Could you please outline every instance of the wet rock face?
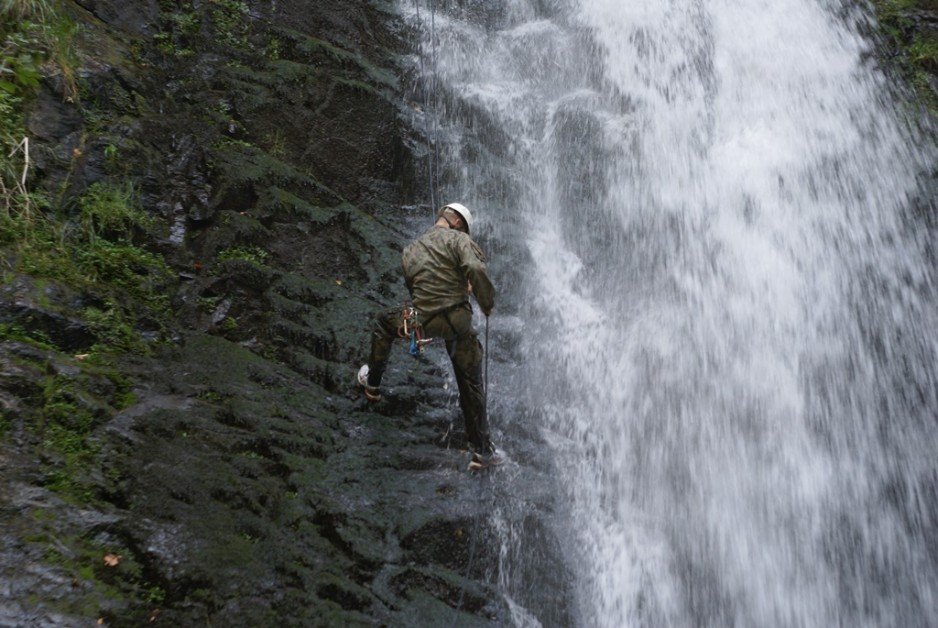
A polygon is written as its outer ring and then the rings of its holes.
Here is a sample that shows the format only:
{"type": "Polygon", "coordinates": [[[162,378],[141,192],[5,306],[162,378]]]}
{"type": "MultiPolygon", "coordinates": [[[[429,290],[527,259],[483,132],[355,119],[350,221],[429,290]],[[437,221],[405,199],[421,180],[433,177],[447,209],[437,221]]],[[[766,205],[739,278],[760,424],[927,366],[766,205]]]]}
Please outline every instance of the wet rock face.
{"type": "Polygon", "coordinates": [[[57,283],[18,275],[0,294],[1,437],[0,576],[7,584],[0,605],[0,623],[73,625],[102,618],[111,626],[161,622],[171,625],[296,625],[505,623],[509,610],[496,588],[498,553],[476,479],[466,474],[459,436],[441,439],[458,411],[435,361],[407,362],[402,349],[386,379],[386,401],[368,407],[351,384],[364,356],[372,313],[403,298],[397,270],[403,235],[397,225],[374,216],[393,216],[408,199],[399,182],[414,179],[401,137],[416,135],[401,126],[402,26],[382,3],[236,2],[138,2],[80,0],[71,8],[83,25],[80,104],[62,103],[55,80],[46,81],[27,120],[36,142],[37,188],[74,198],[99,181],[130,182],[154,225],[134,241],[170,264],[169,306],[160,321],[139,320],[130,332],[145,350],[124,354],[101,350],[107,328],[83,324],[82,313],[96,297],[57,283]]]}

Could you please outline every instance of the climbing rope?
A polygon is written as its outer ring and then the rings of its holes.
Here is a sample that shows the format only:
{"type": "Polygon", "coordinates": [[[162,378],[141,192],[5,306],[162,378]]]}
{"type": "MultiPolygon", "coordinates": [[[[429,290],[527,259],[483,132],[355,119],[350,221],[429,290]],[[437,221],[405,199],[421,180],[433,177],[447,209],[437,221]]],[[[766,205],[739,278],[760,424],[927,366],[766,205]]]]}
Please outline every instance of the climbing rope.
{"type": "MultiPolygon", "coordinates": [[[[430,11],[430,67],[428,73],[425,62],[425,51],[422,42],[420,48],[420,66],[423,83],[424,111],[428,119],[427,188],[431,211],[435,214],[438,204],[436,180],[439,175],[439,125],[436,117],[438,65],[436,21],[436,7],[432,0],[427,1],[430,11]]],[[[432,340],[423,338],[423,331],[417,310],[406,301],[402,316],[402,323],[398,330],[398,335],[410,341],[410,355],[418,356],[423,350],[423,345],[432,340]]],[[[488,370],[489,320],[486,316],[485,333],[483,391],[484,404],[486,415],[488,411],[488,370]]],[[[468,564],[463,580],[468,580],[476,558],[480,530],[477,525],[470,533],[472,537],[470,543],[468,564]]],[[[484,495],[485,474],[480,474],[477,486],[477,501],[481,512],[484,495]]],[[[457,613],[461,612],[465,595],[465,587],[463,585],[456,609],[457,613]]],[[[418,23],[422,22],[420,12],[420,0],[414,0],[418,23]]]]}
{"type": "MultiPolygon", "coordinates": [[[[428,54],[422,40],[419,45],[420,72],[423,96],[423,111],[427,124],[427,139],[428,143],[427,158],[427,190],[430,209],[434,214],[439,202],[436,182],[439,176],[439,148],[437,139],[439,134],[438,122],[435,114],[437,99],[437,59],[436,8],[432,0],[427,1],[430,12],[430,45],[428,54]],[[429,70],[427,66],[425,56],[429,56],[429,70]]],[[[420,8],[420,0],[413,1],[418,24],[423,24],[420,8]]]]}
{"type": "Polygon", "coordinates": [[[436,181],[439,174],[438,121],[436,116],[438,67],[437,39],[435,13],[435,4],[431,1],[429,3],[431,11],[431,74],[432,78],[428,88],[427,108],[428,114],[432,114],[430,118],[430,126],[429,176],[429,187],[431,210],[435,211],[440,204],[437,196],[436,181]]]}

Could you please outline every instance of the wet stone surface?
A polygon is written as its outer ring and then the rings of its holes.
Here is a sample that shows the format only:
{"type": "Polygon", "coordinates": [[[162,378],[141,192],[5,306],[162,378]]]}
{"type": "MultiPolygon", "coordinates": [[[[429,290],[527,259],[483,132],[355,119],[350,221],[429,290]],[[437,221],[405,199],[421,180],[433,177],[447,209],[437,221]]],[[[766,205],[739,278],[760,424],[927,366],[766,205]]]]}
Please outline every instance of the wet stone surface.
{"type": "MultiPolygon", "coordinates": [[[[491,521],[494,499],[509,499],[511,489],[490,487],[490,498],[480,499],[480,479],[466,472],[459,428],[444,438],[458,412],[438,346],[419,363],[396,350],[382,403],[367,406],[352,383],[366,352],[371,314],[402,299],[398,252],[408,233],[395,218],[401,205],[412,204],[413,163],[403,138],[420,138],[403,120],[404,28],[389,6],[376,1],[329,7],[300,2],[126,3],[98,0],[68,5],[82,26],[81,103],[63,103],[54,79],[46,80],[27,120],[36,138],[37,189],[71,198],[100,182],[130,182],[153,226],[134,235],[135,243],[166,261],[171,272],[163,310],[146,309],[127,331],[135,349],[114,351],[107,325],[87,323],[88,309],[123,303],[121,289],[91,284],[78,290],[58,280],[11,274],[0,293],[0,583],[0,625],[218,625],[483,625],[509,622],[509,607],[499,588],[499,538],[491,521]]],[[[543,493],[528,499],[547,509],[551,499],[543,493]]]]}

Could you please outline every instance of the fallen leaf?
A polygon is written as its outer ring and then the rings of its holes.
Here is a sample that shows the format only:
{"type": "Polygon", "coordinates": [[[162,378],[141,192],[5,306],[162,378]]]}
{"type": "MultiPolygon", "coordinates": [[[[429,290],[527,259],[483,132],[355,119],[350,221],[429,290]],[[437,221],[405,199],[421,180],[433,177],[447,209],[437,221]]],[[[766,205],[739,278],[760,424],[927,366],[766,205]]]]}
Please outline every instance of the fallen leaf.
{"type": "Polygon", "coordinates": [[[73,149],[73,156],[74,158],[78,158],[82,156],[83,154],[81,150],[81,149],[77,147],[73,149]]]}
{"type": "Polygon", "coordinates": [[[342,281],[338,279],[335,280],[336,285],[340,286],[342,285],[342,281]]]}
{"type": "Polygon", "coordinates": [[[150,623],[155,622],[156,620],[159,616],[162,610],[158,609],[158,608],[153,610],[150,614],[148,619],[150,623]]]}
{"type": "Polygon", "coordinates": [[[115,567],[119,564],[121,559],[121,555],[111,554],[106,554],[103,559],[106,566],[111,567],[115,567]]]}
{"type": "Polygon", "coordinates": [[[78,354],[74,356],[75,359],[79,361],[83,361],[90,357],[90,354],[78,354]]]}
{"type": "Polygon", "coordinates": [[[203,266],[201,262],[195,262],[193,265],[194,270],[199,271],[203,268],[203,266]]]}
{"type": "Polygon", "coordinates": [[[105,618],[101,617],[99,619],[98,617],[97,624],[100,625],[104,625],[104,619],[105,618]]]}

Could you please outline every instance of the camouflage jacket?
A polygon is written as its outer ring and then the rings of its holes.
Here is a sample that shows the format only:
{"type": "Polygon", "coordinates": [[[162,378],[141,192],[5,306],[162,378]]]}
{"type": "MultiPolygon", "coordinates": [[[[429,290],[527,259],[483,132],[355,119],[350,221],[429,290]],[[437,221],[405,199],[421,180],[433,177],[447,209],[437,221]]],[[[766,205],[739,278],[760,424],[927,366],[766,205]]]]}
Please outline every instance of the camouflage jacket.
{"type": "Polygon", "coordinates": [[[468,302],[467,282],[471,282],[473,292],[482,310],[489,311],[494,305],[494,289],[486,271],[486,259],[482,251],[469,235],[458,230],[435,226],[405,248],[402,255],[402,265],[406,283],[415,307],[426,316],[468,302]]]}

